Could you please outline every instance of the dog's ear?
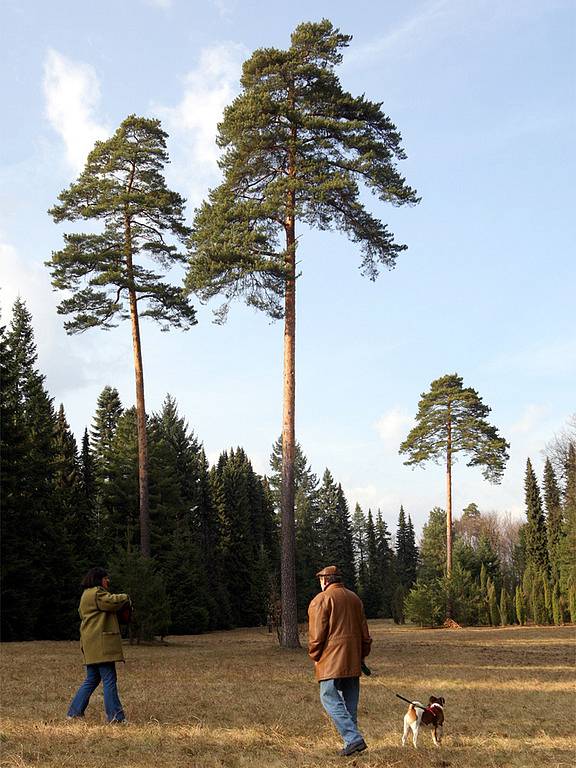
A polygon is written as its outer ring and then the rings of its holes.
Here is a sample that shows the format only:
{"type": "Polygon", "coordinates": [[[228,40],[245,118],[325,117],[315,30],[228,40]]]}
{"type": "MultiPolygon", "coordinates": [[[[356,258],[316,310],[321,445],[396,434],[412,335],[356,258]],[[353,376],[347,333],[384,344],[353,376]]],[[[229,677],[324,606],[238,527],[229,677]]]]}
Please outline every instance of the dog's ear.
{"type": "Polygon", "coordinates": [[[444,697],[439,697],[437,700],[440,705],[444,707],[445,701],[444,697]]]}
{"type": "Polygon", "coordinates": [[[435,696],[431,695],[429,698],[429,700],[428,704],[431,705],[431,704],[439,702],[439,698],[438,700],[435,696]]]}

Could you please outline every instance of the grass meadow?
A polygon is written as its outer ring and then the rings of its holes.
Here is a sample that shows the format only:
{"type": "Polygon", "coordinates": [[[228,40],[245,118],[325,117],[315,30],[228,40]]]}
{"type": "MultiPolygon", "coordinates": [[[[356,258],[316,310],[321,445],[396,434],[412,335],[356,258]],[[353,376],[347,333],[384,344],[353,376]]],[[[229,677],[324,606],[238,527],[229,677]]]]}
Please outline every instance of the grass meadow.
{"type": "Polygon", "coordinates": [[[321,768],[346,764],[369,768],[392,766],[399,768],[567,768],[576,764],[575,627],[527,627],[423,630],[374,621],[369,623],[374,642],[369,662],[374,674],[362,680],[359,721],[370,749],[349,759],[337,756],[341,740],[321,708],[312,668],[305,650],[283,651],[265,628],[169,638],[167,645],[127,646],[127,663],[118,665],[120,693],[130,724],[110,727],[104,720],[102,693],[96,690],[83,722],[65,720],[67,705],[84,674],[77,644],[73,642],[39,642],[4,644],[1,648],[1,766],[8,768],[66,767],[75,768],[321,768]],[[446,727],[442,748],[435,748],[429,730],[421,730],[418,750],[400,744],[405,704],[395,697],[395,692],[424,701],[430,694],[445,696],[446,727]]]}

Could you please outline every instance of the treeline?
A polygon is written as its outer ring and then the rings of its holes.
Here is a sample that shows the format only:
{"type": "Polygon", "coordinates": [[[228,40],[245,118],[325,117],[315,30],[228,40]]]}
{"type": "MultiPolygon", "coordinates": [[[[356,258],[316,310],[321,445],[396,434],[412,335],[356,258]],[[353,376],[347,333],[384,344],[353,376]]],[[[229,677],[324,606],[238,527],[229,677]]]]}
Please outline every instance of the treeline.
{"type": "MultiPolygon", "coordinates": [[[[280,438],[272,448],[269,476],[258,476],[242,448],[225,451],[211,467],[200,442],[180,415],[176,401],[168,395],[159,412],[148,417],[151,559],[140,555],[137,423],[135,409],[123,407],[117,391],[108,385],[99,396],[91,424],[78,447],[62,406],[56,411],[38,367],[31,316],[21,300],[15,301],[10,328],[0,328],[2,544],[2,640],[71,638],[77,636],[79,581],[86,569],[100,562],[110,568],[114,590],[130,592],[137,606],[132,632],[135,638],[259,625],[278,619],[280,542],[279,519],[282,456],[280,438]]],[[[480,512],[476,504],[470,504],[453,524],[453,569],[446,578],[446,511],[436,507],[430,512],[417,547],[412,521],[401,506],[394,536],[379,510],[349,509],[342,487],[327,468],[321,479],[313,472],[299,444],[295,448],[296,577],[299,620],[305,620],[308,603],[318,590],[315,574],[324,564],[339,564],[346,583],[362,596],[368,616],[437,626],[448,616],[464,624],[559,623],[576,619],[576,441],[571,431],[550,447],[541,490],[530,461],[525,474],[526,523],[480,512]]]]}
{"type": "MultiPolygon", "coordinates": [[[[160,410],[148,418],[151,559],[140,556],[137,422],[134,408],[124,408],[117,391],[107,385],[99,396],[92,421],[78,447],[62,406],[56,410],[38,366],[31,316],[22,300],[15,301],[10,328],[0,328],[2,375],[1,417],[2,555],[2,640],[71,638],[77,635],[79,580],[85,571],[98,562],[110,568],[113,590],[130,592],[137,606],[131,631],[135,637],[189,633],[263,624],[275,617],[279,600],[281,440],[273,446],[269,477],[258,476],[242,448],[223,452],[213,467],[209,465],[201,443],[187,425],[174,399],[167,396],[160,410]]],[[[398,568],[401,573],[414,571],[417,556],[412,525],[401,512],[399,539],[407,539],[406,555],[396,556],[387,527],[380,513],[365,518],[358,506],[352,518],[342,488],[327,469],[320,483],[298,445],[296,463],[296,519],[298,607],[300,619],[305,619],[308,602],[318,590],[315,574],[325,563],[339,563],[348,584],[363,593],[370,616],[390,616],[398,568]]]]}

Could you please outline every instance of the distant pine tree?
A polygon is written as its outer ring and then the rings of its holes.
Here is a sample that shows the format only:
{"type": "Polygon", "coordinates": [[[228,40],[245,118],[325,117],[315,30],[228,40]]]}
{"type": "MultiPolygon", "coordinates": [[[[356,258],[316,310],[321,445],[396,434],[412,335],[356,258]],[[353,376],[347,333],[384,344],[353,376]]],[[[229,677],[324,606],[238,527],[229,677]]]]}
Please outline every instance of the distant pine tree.
{"type": "Polygon", "coordinates": [[[388,618],[392,617],[392,603],[393,597],[397,584],[395,572],[396,572],[395,556],[390,543],[391,539],[391,535],[379,509],[378,511],[375,523],[375,528],[378,558],[378,569],[382,592],[381,599],[380,613],[384,618],[388,618]]]}
{"type": "Polygon", "coordinates": [[[546,514],[546,522],[548,554],[550,564],[551,574],[553,581],[558,581],[560,570],[560,546],[563,535],[563,513],[561,501],[561,494],[553,468],[551,461],[548,457],[545,462],[544,475],[544,495],[546,514]]]}
{"type": "Polygon", "coordinates": [[[344,581],[350,589],[356,589],[356,582],[354,564],[354,557],[351,526],[349,517],[348,508],[341,486],[336,484],[330,471],[326,468],[318,494],[319,522],[319,536],[322,561],[325,565],[337,565],[342,572],[344,581]]]}
{"type": "MultiPolygon", "coordinates": [[[[57,414],[54,435],[54,501],[65,530],[71,566],[69,595],[74,594],[80,575],[86,572],[96,560],[94,551],[96,542],[96,533],[93,516],[85,498],[81,463],[79,459],[76,441],[67,422],[63,405],[61,405],[57,414]]],[[[72,609],[71,621],[76,621],[76,605],[72,609]]]]}
{"type": "Polygon", "coordinates": [[[405,589],[409,589],[416,581],[418,561],[418,552],[415,541],[415,537],[413,525],[409,515],[407,521],[403,506],[401,504],[396,537],[396,571],[398,580],[405,589]]]}
{"type": "Polygon", "coordinates": [[[106,514],[102,524],[103,540],[107,554],[110,555],[119,547],[128,552],[137,552],[139,548],[138,457],[138,443],[136,413],[135,408],[128,408],[120,417],[111,443],[108,470],[108,481],[102,486],[102,501],[106,514]]]}
{"type": "Polygon", "coordinates": [[[566,483],[563,498],[563,516],[564,520],[563,529],[564,534],[559,546],[560,564],[560,585],[562,593],[566,598],[572,622],[576,621],[576,559],[575,555],[576,549],[576,445],[572,442],[569,447],[566,465],[566,483]]]}
{"type": "Polygon", "coordinates": [[[363,599],[365,611],[368,618],[376,618],[380,616],[383,602],[383,587],[381,576],[380,562],[376,532],[372,512],[369,508],[366,523],[366,550],[367,548],[366,578],[363,599]]]}
{"type": "Polygon", "coordinates": [[[447,491],[446,508],[446,575],[450,575],[452,564],[452,468],[459,452],[469,456],[468,466],[481,466],[484,478],[493,483],[500,483],[508,457],[508,444],[498,433],[497,428],[487,422],[487,417],[491,409],[483,403],[477,391],[469,387],[464,389],[462,378],[456,374],[449,374],[432,381],[429,392],[422,394],[416,418],[417,423],[400,447],[399,452],[407,454],[408,458],[404,463],[408,465],[420,465],[428,461],[443,462],[446,468],[447,491]]]}
{"type": "Polygon", "coordinates": [[[526,553],[528,561],[535,567],[537,571],[544,570],[549,571],[548,549],[545,520],[542,505],[539,486],[530,461],[528,458],[525,477],[525,491],[527,522],[526,535],[526,553]]]}
{"type": "Polygon", "coordinates": [[[431,510],[427,521],[423,526],[420,547],[420,559],[419,578],[424,581],[428,581],[443,577],[445,573],[446,555],[446,512],[438,507],[431,510]]]}

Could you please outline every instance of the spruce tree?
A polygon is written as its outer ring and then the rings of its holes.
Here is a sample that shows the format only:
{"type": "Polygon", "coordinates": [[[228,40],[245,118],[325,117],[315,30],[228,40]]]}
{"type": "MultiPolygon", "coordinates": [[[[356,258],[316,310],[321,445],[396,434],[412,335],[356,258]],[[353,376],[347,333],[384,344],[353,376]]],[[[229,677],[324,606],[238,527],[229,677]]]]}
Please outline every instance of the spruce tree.
{"type": "Polygon", "coordinates": [[[217,462],[216,471],[220,492],[220,522],[222,534],[221,541],[224,571],[228,578],[233,579],[231,583],[231,594],[233,598],[230,602],[233,626],[252,626],[263,622],[267,607],[263,602],[261,584],[256,584],[256,573],[254,569],[255,553],[260,553],[264,538],[254,531],[254,519],[252,514],[250,492],[254,473],[252,467],[243,450],[239,448],[222,454],[217,462]]]}
{"type": "Polygon", "coordinates": [[[111,140],[96,142],[78,179],[59,195],[59,203],[49,210],[55,221],[98,220],[105,224],[102,233],[64,235],[65,246],[48,261],[54,288],[73,293],[59,304],[58,313],[73,316],[64,324],[68,333],[78,333],[93,327],[109,329],[119,320],[130,318],[133,343],[139,452],[138,459],[139,485],[140,546],[144,557],[150,556],[148,486],[148,458],[140,318],[148,317],[160,323],[164,329],[174,326],[186,329],[195,322],[195,311],[179,289],[162,280],[167,270],[183,262],[184,258],[168,239],[184,240],[190,232],[184,223],[184,198],[167,188],[162,171],[169,158],[165,147],[167,135],[161,128],[160,121],[132,116],[125,118],[111,140]],[[159,269],[154,270],[138,262],[138,258],[156,263],[159,269]]]}
{"type": "Polygon", "coordinates": [[[415,542],[415,537],[414,530],[410,516],[406,519],[403,506],[401,505],[399,514],[395,548],[396,560],[396,569],[397,577],[401,585],[407,589],[411,587],[416,580],[416,575],[418,560],[418,554],[415,542]]]}
{"type": "MultiPolygon", "coordinates": [[[[323,567],[319,536],[318,478],[311,468],[300,444],[296,441],[294,467],[295,509],[296,573],[298,620],[305,620],[309,603],[318,591],[318,581],[315,574],[323,567]]],[[[271,472],[269,477],[270,495],[275,509],[280,513],[281,501],[282,471],[282,436],[273,445],[270,461],[271,472]]]]}
{"type": "Polygon", "coordinates": [[[401,445],[399,452],[409,455],[405,465],[420,465],[428,461],[443,462],[446,468],[446,521],[447,533],[446,556],[446,572],[449,577],[452,565],[452,467],[460,452],[469,457],[468,466],[480,466],[485,479],[493,483],[500,483],[508,456],[508,443],[498,434],[498,430],[486,421],[491,409],[483,403],[477,391],[469,387],[464,389],[462,378],[456,374],[449,374],[433,381],[429,392],[421,394],[415,426],[401,445]]]}
{"type": "Polygon", "coordinates": [[[371,510],[369,508],[366,522],[367,572],[363,598],[365,613],[368,618],[375,618],[380,617],[383,603],[383,588],[380,555],[378,545],[376,530],[371,510]]]}
{"type": "Polygon", "coordinates": [[[3,336],[4,377],[2,383],[3,496],[2,501],[2,638],[14,640],[33,639],[54,639],[70,637],[74,630],[71,620],[71,603],[74,599],[72,567],[65,526],[61,515],[55,487],[55,453],[56,415],[37,363],[37,353],[31,316],[22,299],[17,299],[14,303],[9,331],[3,336]],[[42,608],[49,603],[53,609],[47,613],[42,608]],[[62,595],[54,604],[54,594],[62,595]]]}
{"type": "Polygon", "coordinates": [[[392,616],[392,600],[397,584],[395,576],[396,566],[394,553],[390,543],[391,535],[379,509],[378,510],[375,523],[375,527],[379,567],[379,574],[382,586],[382,593],[381,614],[384,618],[388,618],[392,616]]]}
{"type": "Polygon", "coordinates": [[[128,552],[134,552],[139,543],[139,496],[138,433],[136,408],[130,408],[123,412],[118,421],[111,445],[108,470],[109,478],[102,490],[102,501],[106,514],[101,526],[103,533],[103,543],[107,554],[111,555],[118,546],[128,552]]]}
{"type": "Polygon", "coordinates": [[[357,582],[358,594],[363,597],[366,584],[367,570],[367,552],[366,529],[366,518],[359,504],[356,503],[354,512],[352,516],[351,524],[354,553],[354,559],[357,576],[357,582]]]}
{"type": "Polygon", "coordinates": [[[559,577],[560,565],[560,546],[563,535],[563,513],[561,501],[561,494],[553,468],[551,461],[548,457],[545,463],[543,488],[546,513],[546,526],[548,551],[551,573],[553,581],[557,581],[559,577]]]}
{"type": "Polygon", "coordinates": [[[90,431],[90,446],[94,457],[95,469],[97,480],[104,484],[109,481],[109,467],[111,448],[118,422],[123,410],[118,391],[110,386],[105,386],[98,398],[96,410],[90,431]]]}
{"type": "Polygon", "coordinates": [[[576,549],[576,443],[571,443],[568,449],[568,456],[566,464],[566,483],[563,495],[563,512],[564,524],[563,529],[564,535],[560,543],[560,584],[563,595],[565,595],[570,608],[571,620],[576,622],[576,559],[575,555],[576,549]]]}
{"type": "Polygon", "coordinates": [[[356,588],[352,534],[347,503],[340,484],[336,484],[330,471],[326,468],[318,494],[320,548],[322,561],[326,565],[337,565],[342,573],[345,584],[351,589],[356,588]]]}
{"type": "Polygon", "coordinates": [[[546,527],[539,486],[530,460],[528,458],[525,476],[525,499],[527,520],[526,537],[526,553],[528,562],[532,564],[537,571],[543,570],[548,571],[549,567],[546,527]]]}
{"type": "Polygon", "coordinates": [[[420,547],[420,559],[419,578],[424,581],[430,581],[434,579],[442,578],[445,574],[446,562],[446,512],[435,506],[430,512],[427,522],[423,525],[420,547]]]}
{"type": "Polygon", "coordinates": [[[417,547],[414,527],[410,515],[408,517],[406,529],[406,548],[405,573],[408,580],[408,586],[410,586],[416,582],[419,559],[419,552],[417,547]]]}
{"type": "Polygon", "coordinates": [[[205,299],[223,293],[226,302],[243,293],[248,304],[260,308],[274,318],[285,318],[282,513],[282,646],[299,646],[296,601],[294,508],[295,413],[295,349],[297,225],[343,230],[363,251],[362,272],[375,280],[380,264],[391,268],[405,246],[397,245],[387,227],[366,210],[361,199],[361,185],[393,205],[414,204],[419,200],[396,169],[396,162],[404,158],[400,134],[378,104],[344,92],[334,71],[351,38],[340,33],[329,21],[300,24],[293,33],[289,50],[259,49],[244,63],[240,94],[226,110],[219,126],[218,143],[225,151],[220,163],[225,178],[197,212],[192,235],[188,287],[205,299]]]}
{"type": "Polygon", "coordinates": [[[76,585],[80,574],[84,573],[98,560],[94,560],[94,553],[96,532],[93,524],[94,520],[89,506],[86,502],[83,481],[82,468],[78,454],[77,444],[66,419],[63,405],[60,406],[56,419],[54,438],[54,501],[66,532],[66,537],[74,572],[72,584],[76,585]]]}

